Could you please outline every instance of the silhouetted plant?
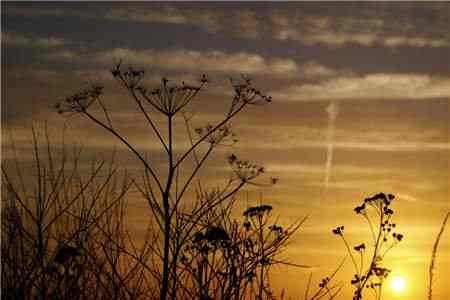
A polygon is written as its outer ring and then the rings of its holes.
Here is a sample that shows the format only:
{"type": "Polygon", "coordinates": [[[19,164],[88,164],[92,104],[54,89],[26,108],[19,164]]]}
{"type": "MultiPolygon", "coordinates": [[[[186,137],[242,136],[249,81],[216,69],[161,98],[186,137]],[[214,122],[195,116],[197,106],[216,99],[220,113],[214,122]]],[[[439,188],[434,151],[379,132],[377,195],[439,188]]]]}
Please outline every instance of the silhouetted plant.
{"type": "Polygon", "coordinates": [[[105,296],[111,291],[103,286],[111,283],[110,272],[120,264],[104,261],[105,253],[101,248],[107,246],[112,238],[117,243],[123,242],[123,238],[119,237],[120,228],[124,226],[122,215],[111,215],[124,209],[124,197],[131,184],[126,177],[120,182],[113,162],[99,161],[91,165],[91,170],[80,172],[80,152],[74,152],[74,156],[69,156],[64,145],[58,153],[53,148],[46,132],[45,144],[41,147],[37,134],[33,129],[33,165],[24,172],[12,141],[11,146],[14,156],[10,162],[2,162],[2,234],[1,253],[2,299],[94,299],[105,296]],[[114,228],[105,235],[104,228],[113,224],[114,228]]]}
{"type": "Polygon", "coordinates": [[[292,264],[284,260],[279,256],[288,243],[291,236],[296,232],[307,218],[294,223],[287,227],[277,225],[271,215],[272,206],[267,205],[260,205],[246,209],[244,213],[244,221],[240,222],[230,217],[229,207],[218,208],[210,212],[207,223],[197,225],[198,230],[191,241],[184,249],[182,256],[182,262],[186,271],[190,274],[189,278],[196,289],[190,291],[199,299],[274,299],[273,292],[270,287],[268,275],[271,267],[277,264],[287,264],[299,267],[308,267],[292,264]]]}
{"type": "Polygon", "coordinates": [[[448,212],[445,216],[439,231],[436,237],[436,239],[433,245],[429,269],[429,273],[428,294],[428,300],[432,300],[433,291],[433,285],[434,271],[437,252],[440,240],[443,233],[448,220],[450,216],[450,212],[448,212]]]}
{"type": "Polygon", "coordinates": [[[332,281],[344,264],[345,258],[338,267],[329,275],[321,279],[318,286],[317,290],[310,295],[310,291],[312,283],[312,273],[310,273],[306,287],[304,298],[304,300],[317,300],[325,298],[329,300],[335,299],[342,289],[342,284],[333,284],[332,281]]]}
{"type": "Polygon", "coordinates": [[[254,88],[250,79],[244,77],[239,81],[231,81],[234,94],[224,118],[215,125],[208,124],[195,130],[197,137],[193,136],[189,121],[182,113],[191,145],[186,149],[176,148],[174,138],[175,120],[206,86],[209,81],[204,74],[196,85],[178,84],[164,77],[158,87],[147,88],[142,85],[144,71],[131,68],[124,70],[119,62],[111,72],[113,76],[128,93],[149,127],[158,140],[167,157],[165,174],[161,175],[151,160],[145,157],[144,152],[136,147],[126,135],[120,133],[113,123],[113,119],[102,99],[103,89],[102,85],[93,85],[82,91],[66,98],[55,106],[60,114],[81,114],[111,134],[127,147],[143,165],[143,179],[141,183],[136,182],[136,186],[147,201],[154,216],[156,227],[160,230],[162,250],[157,249],[157,242],[152,250],[161,261],[149,265],[142,261],[146,268],[153,269],[154,278],[161,283],[160,299],[176,298],[178,283],[178,269],[180,254],[183,247],[191,238],[195,227],[209,210],[230,199],[246,185],[251,183],[263,172],[262,168],[248,162],[234,160],[230,162],[237,177],[230,179],[223,190],[214,197],[208,198],[197,197],[198,202],[187,206],[185,200],[187,190],[199,189],[194,184],[200,170],[216,146],[237,142],[229,126],[230,121],[247,106],[265,104],[271,102],[271,97],[254,88]],[[158,115],[165,119],[166,137],[156,120],[158,115]],[[194,162],[194,167],[189,169],[188,158],[194,162]],[[92,108],[97,104],[101,114],[92,108]],[[206,144],[206,150],[202,151],[202,144],[206,144]],[[159,266],[161,276],[157,275],[159,266]],[[180,155],[176,155],[177,151],[182,151],[180,155]],[[183,183],[180,178],[187,178],[183,183]]]}
{"type": "Polygon", "coordinates": [[[396,223],[392,222],[392,216],[394,212],[391,208],[391,203],[395,197],[391,194],[379,193],[371,197],[364,199],[363,203],[354,209],[355,213],[364,217],[368,224],[371,232],[373,247],[366,246],[366,243],[361,243],[351,248],[344,235],[344,226],[339,226],[332,230],[333,234],[339,236],[343,241],[355,269],[355,273],[354,278],[350,281],[355,290],[353,300],[362,300],[364,287],[372,290],[375,294],[376,299],[381,299],[382,293],[382,286],[391,271],[383,265],[383,260],[387,252],[404,239],[401,233],[396,232],[396,223]],[[364,262],[367,254],[369,257],[368,267],[364,270],[364,262]],[[359,258],[359,264],[354,254],[354,250],[359,258]],[[376,215],[372,217],[369,211],[373,211],[376,215]],[[371,219],[375,218],[375,222],[371,219]]]}

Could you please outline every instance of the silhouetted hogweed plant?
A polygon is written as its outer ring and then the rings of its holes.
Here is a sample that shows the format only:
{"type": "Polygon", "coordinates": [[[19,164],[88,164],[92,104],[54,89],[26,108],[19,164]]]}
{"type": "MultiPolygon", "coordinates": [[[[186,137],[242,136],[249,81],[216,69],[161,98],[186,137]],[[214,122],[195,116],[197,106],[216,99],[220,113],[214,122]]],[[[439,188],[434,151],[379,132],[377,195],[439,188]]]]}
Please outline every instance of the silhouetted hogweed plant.
{"type": "Polygon", "coordinates": [[[228,162],[234,173],[237,178],[244,184],[248,184],[261,187],[269,187],[275,185],[279,182],[279,177],[270,177],[270,180],[268,182],[256,181],[255,179],[262,175],[266,173],[266,169],[262,166],[254,163],[252,163],[247,160],[243,160],[239,159],[235,154],[228,155],[228,162]]]}
{"type": "MultiPolygon", "coordinates": [[[[237,193],[248,184],[262,185],[254,181],[264,172],[264,168],[246,161],[240,160],[234,155],[227,158],[233,172],[225,186],[211,194],[207,193],[200,180],[200,172],[216,146],[230,146],[238,141],[230,126],[231,120],[248,106],[261,105],[271,102],[272,98],[254,87],[250,79],[243,76],[238,80],[230,79],[233,94],[221,120],[213,125],[209,123],[192,130],[190,119],[186,118],[185,110],[209,84],[209,79],[203,74],[195,84],[177,83],[164,77],[158,85],[149,88],[144,86],[145,71],[131,67],[124,68],[120,61],[111,71],[112,75],[124,90],[128,93],[130,102],[139,113],[135,118],[141,118],[151,134],[150,138],[158,142],[165,159],[156,161],[154,157],[148,157],[143,149],[133,142],[130,133],[119,129],[115,120],[115,113],[107,108],[102,99],[103,85],[93,85],[80,92],[66,98],[56,105],[57,111],[62,114],[80,114],[119,140],[140,162],[142,167],[142,179],[132,181],[144,200],[148,202],[153,217],[152,221],[157,231],[154,242],[148,244],[155,261],[150,264],[136,255],[132,257],[150,273],[160,287],[158,291],[161,300],[172,299],[196,298],[185,283],[184,264],[180,264],[181,254],[185,246],[199,230],[199,226],[209,222],[208,215],[223,203],[232,203],[237,193]],[[186,133],[183,137],[178,130],[183,123],[178,122],[182,114],[186,133]],[[187,199],[190,191],[199,197],[187,199]],[[179,143],[178,139],[184,139],[183,143],[179,143]],[[165,167],[159,166],[163,160],[165,167]]],[[[201,228],[208,244],[203,247],[219,246],[220,228],[226,228],[217,224],[213,227],[201,228]]],[[[205,240],[198,234],[196,238],[204,244],[205,240]]],[[[271,179],[270,185],[276,183],[276,179],[271,179]]],[[[202,297],[207,294],[200,293],[202,297]]]]}
{"type": "Polygon", "coordinates": [[[103,92],[103,86],[98,84],[91,84],[79,92],[67,97],[62,101],[55,106],[59,114],[70,112],[74,113],[79,112],[83,112],[87,110],[90,106],[100,99],[103,92]]]}
{"type": "MultiPolygon", "coordinates": [[[[234,144],[238,141],[235,133],[231,129],[229,125],[224,125],[217,129],[214,133],[209,135],[204,141],[213,145],[225,145],[230,146],[234,144]]],[[[206,126],[202,127],[195,128],[195,132],[200,139],[204,136],[209,134],[214,127],[213,125],[207,124],[206,126]]]]}
{"type": "Polygon", "coordinates": [[[363,298],[363,292],[364,288],[372,290],[375,294],[376,299],[381,299],[383,283],[391,271],[383,265],[383,260],[388,251],[398,244],[403,238],[403,234],[396,232],[396,224],[391,220],[394,212],[391,208],[391,203],[395,197],[391,194],[379,193],[371,197],[364,199],[363,203],[354,209],[355,213],[363,217],[367,222],[370,229],[373,245],[373,249],[364,243],[358,244],[351,248],[344,234],[344,226],[339,226],[332,230],[333,234],[339,236],[343,241],[356,271],[354,277],[351,281],[352,286],[355,288],[353,300],[359,300],[363,298]],[[364,263],[368,256],[369,260],[368,266],[364,269],[364,263]]]}
{"type": "Polygon", "coordinates": [[[294,223],[286,227],[276,224],[276,220],[271,217],[272,205],[260,205],[247,208],[243,214],[244,218],[243,222],[232,220],[228,217],[212,218],[209,224],[204,224],[194,236],[190,244],[185,247],[182,258],[186,270],[192,274],[199,299],[275,299],[269,283],[269,271],[272,266],[278,264],[289,264],[281,259],[280,255],[290,238],[298,229],[305,219],[294,223]]]}
{"type": "Polygon", "coordinates": [[[183,82],[180,86],[166,78],[162,78],[160,86],[147,91],[144,87],[138,86],[136,89],[149,104],[165,115],[174,115],[186,106],[190,101],[194,99],[198,92],[203,88],[207,81],[205,75],[198,86],[188,85],[183,82]]]}

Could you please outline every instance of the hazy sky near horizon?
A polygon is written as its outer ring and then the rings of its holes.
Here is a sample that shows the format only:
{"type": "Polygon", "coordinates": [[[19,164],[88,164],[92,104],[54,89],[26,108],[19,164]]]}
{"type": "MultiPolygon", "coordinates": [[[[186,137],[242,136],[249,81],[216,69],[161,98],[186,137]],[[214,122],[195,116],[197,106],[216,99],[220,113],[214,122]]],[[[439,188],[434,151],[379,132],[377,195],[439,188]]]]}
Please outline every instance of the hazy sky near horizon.
{"type": "MultiPolygon", "coordinates": [[[[63,126],[67,127],[66,142],[83,144],[88,156],[103,155],[117,146],[120,160],[131,169],[139,169],[139,164],[107,134],[80,117],[62,117],[55,112],[54,104],[89,82],[103,82],[106,88],[104,98],[121,130],[160,164],[163,158],[156,141],[143,127],[134,108],[127,104],[127,96],[114,81],[109,71],[121,58],[124,64],[142,68],[146,71],[146,83],[152,86],[162,75],[177,81],[193,82],[206,73],[212,82],[187,111],[195,116],[196,124],[218,120],[231,94],[228,77],[251,76],[255,85],[274,98],[270,105],[250,108],[233,121],[233,128],[241,140],[236,146],[219,150],[203,175],[215,184],[226,171],[225,156],[231,152],[264,165],[270,174],[280,178],[280,185],[263,192],[265,201],[271,203],[286,222],[307,215],[311,217],[298,235],[290,253],[293,261],[321,266],[315,272],[316,280],[336,266],[345,254],[344,245],[330,233],[334,226],[345,224],[355,244],[361,241],[363,229],[351,210],[364,198],[382,190],[399,196],[395,204],[398,221],[406,238],[391,254],[390,264],[409,281],[410,287],[404,295],[390,295],[388,299],[425,299],[428,262],[434,238],[445,214],[450,208],[450,30],[450,5],[446,3],[268,3],[53,3],[2,3],[2,161],[8,160],[7,132],[10,128],[25,162],[29,157],[31,124],[42,126],[46,121],[53,136],[60,136],[63,126]],[[327,190],[325,187],[327,159],[331,148],[333,153],[327,190]]],[[[436,300],[449,299],[450,287],[441,279],[450,276],[450,230],[443,236],[437,268],[436,300]]],[[[277,275],[289,295],[302,294],[308,272],[289,270],[289,279],[277,275]]],[[[248,198],[255,203],[259,202],[259,191],[253,190],[248,198]]],[[[348,272],[339,277],[348,287],[348,272]]],[[[342,295],[343,300],[348,294],[348,289],[342,295]]]]}

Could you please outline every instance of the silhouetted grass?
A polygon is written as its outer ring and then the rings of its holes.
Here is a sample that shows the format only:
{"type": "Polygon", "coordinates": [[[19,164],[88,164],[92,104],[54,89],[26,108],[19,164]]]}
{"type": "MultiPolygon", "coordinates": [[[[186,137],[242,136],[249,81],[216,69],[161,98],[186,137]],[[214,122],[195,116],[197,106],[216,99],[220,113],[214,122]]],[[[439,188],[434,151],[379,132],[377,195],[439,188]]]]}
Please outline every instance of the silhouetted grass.
{"type": "Polygon", "coordinates": [[[435,242],[433,246],[430,265],[429,268],[429,275],[428,296],[428,300],[432,300],[432,289],[435,265],[435,261],[436,261],[438,247],[440,240],[445,228],[447,222],[450,215],[450,211],[449,213],[447,213],[440,228],[439,232],[436,238],[435,242]]]}

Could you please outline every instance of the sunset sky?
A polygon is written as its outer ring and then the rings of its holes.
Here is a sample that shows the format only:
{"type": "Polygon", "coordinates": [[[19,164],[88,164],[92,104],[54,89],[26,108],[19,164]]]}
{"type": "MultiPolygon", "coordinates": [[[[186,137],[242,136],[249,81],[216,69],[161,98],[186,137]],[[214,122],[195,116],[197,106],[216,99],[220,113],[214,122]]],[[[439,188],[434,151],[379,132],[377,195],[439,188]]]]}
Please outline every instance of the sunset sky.
{"type": "MultiPolygon", "coordinates": [[[[234,146],[219,149],[201,176],[212,185],[223,182],[227,173],[226,155],[233,153],[265,166],[269,174],[280,178],[279,184],[269,189],[251,189],[247,195],[242,193],[242,207],[263,201],[274,206],[274,212],[286,224],[309,214],[309,219],[285,254],[290,261],[313,266],[311,270],[277,268],[273,284],[294,299],[302,299],[309,272],[313,271],[316,282],[335,268],[346,254],[345,245],[330,232],[335,226],[345,225],[351,243],[369,242],[367,226],[352,210],[361,200],[378,192],[394,193],[397,197],[393,205],[397,223],[406,238],[387,255],[386,265],[405,278],[407,286],[404,294],[395,294],[386,286],[386,300],[421,300],[426,298],[429,261],[434,240],[445,215],[450,209],[450,5],[446,3],[134,3],[2,3],[2,162],[10,159],[7,140],[11,131],[24,163],[31,158],[31,125],[43,128],[46,121],[55,141],[61,140],[62,130],[66,126],[66,143],[83,145],[86,160],[108,154],[114,148],[118,149],[118,160],[131,171],[140,169],[139,163],[109,135],[80,116],[66,117],[57,114],[54,105],[60,100],[76,92],[87,83],[101,82],[106,86],[104,98],[121,130],[152,157],[156,166],[163,163],[157,140],[149,134],[125,93],[114,80],[109,71],[119,61],[146,70],[146,84],[152,86],[163,76],[176,81],[196,82],[205,73],[212,81],[186,111],[194,116],[194,125],[218,121],[233,93],[228,79],[245,74],[253,79],[254,85],[273,97],[273,104],[248,108],[232,124],[240,142],[234,146]],[[327,160],[329,171],[327,183],[327,160]]],[[[450,274],[450,228],[446,229],[440,245],[436,268],[435,300],[450,299],[450,287],[446,281],[450,274]]],[[[130,211],[138,232],[140,222],[146,223],[145,203],[134,195],[130,211]]],[[[348,262],[337,278],[345,287],[339,299],[350,299],[351,264],[348,262]]]]}

